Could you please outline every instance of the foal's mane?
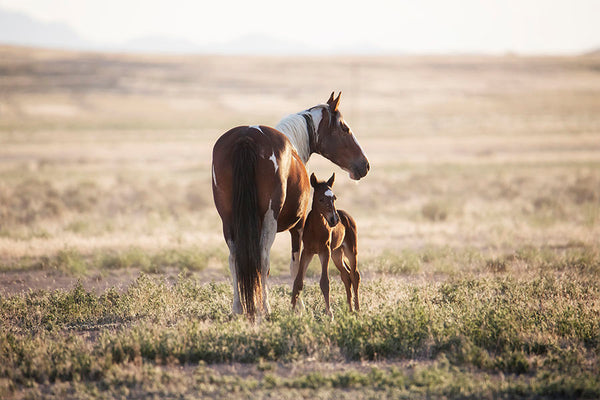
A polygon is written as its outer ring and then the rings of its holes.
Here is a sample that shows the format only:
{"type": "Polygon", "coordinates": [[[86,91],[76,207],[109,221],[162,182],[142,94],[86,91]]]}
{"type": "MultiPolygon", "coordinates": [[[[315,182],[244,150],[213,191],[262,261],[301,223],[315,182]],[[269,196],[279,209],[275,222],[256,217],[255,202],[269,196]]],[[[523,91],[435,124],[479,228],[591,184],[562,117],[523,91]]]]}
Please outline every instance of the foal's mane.
{"type": "Polygon", "coordinates": [[[314,129],[314,135],[313,139],[314,143],[318,143],[318,129],[323,113],[330,108],[327,104],[321,104],[295,114],[291,114],[285,117],[277,124],[275,128],[286,135],[296,150],[305,165],[308,161],[312,150],[310,147],[311,140],[305,116],[312,118],[314,129]]]}

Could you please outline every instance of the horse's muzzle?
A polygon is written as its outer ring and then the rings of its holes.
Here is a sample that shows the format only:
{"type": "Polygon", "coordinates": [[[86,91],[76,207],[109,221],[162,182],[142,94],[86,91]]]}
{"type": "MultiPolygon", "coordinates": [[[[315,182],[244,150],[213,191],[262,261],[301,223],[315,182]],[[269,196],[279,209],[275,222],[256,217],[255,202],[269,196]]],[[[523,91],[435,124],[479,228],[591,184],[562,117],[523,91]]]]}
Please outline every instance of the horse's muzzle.
{"type": "Polygon", "coordinates": [[[363,161],[355,163],[352,166],[350,175],[351,179],[358,180],[366,176],[370,169],[370,165],[367,159],[364,159],[363,161]]]}

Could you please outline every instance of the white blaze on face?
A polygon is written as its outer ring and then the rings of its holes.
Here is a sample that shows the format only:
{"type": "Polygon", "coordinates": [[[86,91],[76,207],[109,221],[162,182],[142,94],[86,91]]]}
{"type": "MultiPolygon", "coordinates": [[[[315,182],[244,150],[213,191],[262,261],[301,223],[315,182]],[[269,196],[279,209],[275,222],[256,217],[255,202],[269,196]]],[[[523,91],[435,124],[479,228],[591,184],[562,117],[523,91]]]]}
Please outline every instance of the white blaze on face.
{"type": "Polygon", "coordinates": [[[334,193],[329,189],[326,191],[325,191],[324,195],[328,197],[333,197],[334,195],[334,193]]]}

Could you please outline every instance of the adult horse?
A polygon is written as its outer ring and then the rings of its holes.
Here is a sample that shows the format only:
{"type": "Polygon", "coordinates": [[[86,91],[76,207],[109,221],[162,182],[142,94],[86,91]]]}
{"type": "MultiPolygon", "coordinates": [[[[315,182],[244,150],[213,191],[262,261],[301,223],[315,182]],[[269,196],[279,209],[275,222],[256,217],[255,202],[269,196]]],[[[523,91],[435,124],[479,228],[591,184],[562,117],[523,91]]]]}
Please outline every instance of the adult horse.
{"type": "Polygon", "coordinates": [[[370,167],[365,154],[339,111],[340,93],[335,99],[333,92],[326,104],[318,105],[301,112],[290,115],[281,120],[275,129],[262,125],[236,127],[223,134],[214,145],[212,164],[212,185],[214,201],[222,222],[224,237],[230,251],[229,263],[234,289],[233,312],[240,314],[244,312],[253,320],[257,311],[270,312],[266,279],[268,275],[270,250],[277,232],[289,230],[291,234],[292,252],[290,270],[293,281],[298,272],[302,235],[310,193],[310,186],[305,164],[313,153],[320,154],[333,162],[349,173],[351,179],[358,180],[366,175],[370,167]]]}

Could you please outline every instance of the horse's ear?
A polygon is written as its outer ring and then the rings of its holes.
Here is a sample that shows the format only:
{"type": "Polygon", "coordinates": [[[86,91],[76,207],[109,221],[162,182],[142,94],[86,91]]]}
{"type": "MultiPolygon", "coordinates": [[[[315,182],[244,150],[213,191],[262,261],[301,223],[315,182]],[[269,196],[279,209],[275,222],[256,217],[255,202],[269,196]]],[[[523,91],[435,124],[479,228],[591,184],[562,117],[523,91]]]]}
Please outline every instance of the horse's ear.
{"type": "Polygon", "coordinates": [[[331,107],[333,105],[334,97],[334,92],[332,92],[328,101],[327,100],[327,104],[331,107]]]}
{"type": "Polygon", "coordinates": [[[339,111],[338,110],[338,108],[340,100],[341,94],[341,90],[340,92],[335,100],[333,100],[333,102],[330,106],[333,112],[339,111]]]}
{"type": "Polygon", "coordinates": [[[333,186],[335,178],[335,174],[334,172],[327,182],[328,186],[331,187],[333,186]]]}
{"type": "Polygon", "coordinates": [[[316,187],[317,183],[317,179],[315,175],[314,174],[313,172],[310,177],[310,180],[311,186],[316,187]]]}

